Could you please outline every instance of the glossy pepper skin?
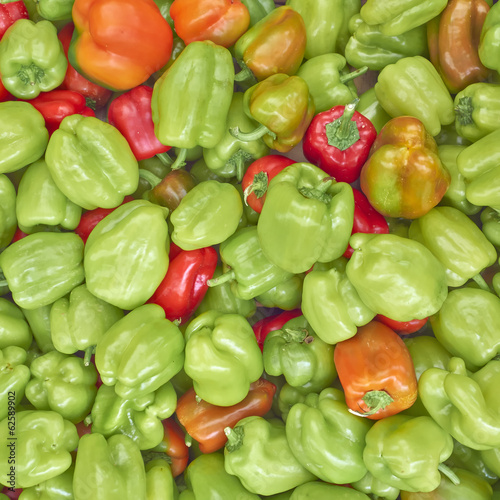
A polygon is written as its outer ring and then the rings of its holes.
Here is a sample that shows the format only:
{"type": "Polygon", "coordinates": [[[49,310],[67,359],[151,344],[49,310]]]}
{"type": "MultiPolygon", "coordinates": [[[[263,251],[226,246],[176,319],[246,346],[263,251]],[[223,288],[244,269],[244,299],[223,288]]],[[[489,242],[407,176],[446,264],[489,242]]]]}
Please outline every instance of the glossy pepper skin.
{"type": "Polygon", "coordinates": [[[45,353],[55,349],[52,342],[50,324],[50,311],[52,304],[49,304],[32,310],[22,309],[24,315],[32,331],[35,340],[38,347],[42,353],[45,353]]]}
{"type": "Polygon", "coordinates": [[[380,104],[376,96],[374,88],[371,87],[359,96],[360,101],[357,106],[358,111],[369,119],[375,127],[378,134],[382,128],[391,118],[380,104]]]}
{"type": "Polygon", "coordinates": [[[169,244],[168,227],[166,221],[167,209],[143,200],[134,200],[119,207],[99,222],[91,233],[85,245],[84,265],[88,290],[97,297],[121,309],[131,310],[143,304],[150,298],[165,276],[169,265],[169,244]],[[117,245],[118,240],[121,244],[117,245]]]}
{"type": "Polygon", "coordinates": [[[226,314],[212,310],[204,313],[191,320],[185,332],[186,343],[184,369],[187,375],[193,379],[193,387],[199,397],[209,403],[220,406],[231,406],[240,402],[248,395],[250,384],[259,379],[263,371],[262,353],[259,348],[252,329],[247,320],[239,314],[226,314]]]}
{"type": "Polygon", "coordinates": [[[12,402],[16,406],[20,403],[23,398],[25,392],[25,388],[30,379],[30,369],[26,366],[27,356],[26,350],[14,345],[1,348],[0,351],[0,404],[1,402],[0,419],[2,420],[8,416],[10,409],[12,412],[12,402]]]}
{"type": "Polygon", "coordinates": [[[385,483],[376,478],[369,472],[360,480],[354,482],[350,485],[357,491],[365,494],[372,498],[373,496],[383,498],[386,500],[396,500],[399,498],[400,490],[385,483]]]}
{"type": "Polygon", "coordinates": [[[303,314],[299,308],[287,311],[283,311],[263,318],[252,325],[257,341],[262,351],[265,339],[270,332],[281,329],[289,320],[301,315],[303,314]]]}
{"type": "MultiPolygon", "coordinates": [[[[29,488],[25,488],[22,490],[23,500],[38,500],[40,499],[55,500],[59,498],[69,498],[73,497],[73,486],[74,466],[72,463],[71,467],[61,474],[57,476],[42,482],[29,488]]],[[[10,497],[5,497],[9,500],[10,497]]]]}
{"type": "Polygon", "coordinates": [[[481,31],[478,52],[481,63],[488,68],[494,70],[498,71],[498,52],[500,47],[498,41],[498,32],[500,17],[500,8],[495,4],[491,6],[491,7],[486,17],[481,31]]]}
{"type": "Polygon", "coordinates": [[[439,158],[437,144],[420,120],[411,116],[401,116],[390,120],[381,130],[372,145],[369,158],[363,166],[360,175],[360,187],[372,206],[383,215],[390,217],[399,217],[415,219],[423,215],[439,203],[450,185],[451,177],[439,158]]]}
{"type": "Polygon", "coordinates": [[[139,448],[129,437],[122,435],[115,435],[106,440],[103,435],[96,433],[83,435],[78,443],[78,451],[75,466],[73,490],[75,500],[84,500],[91,497],[97,500],[132,500],[146,500],[146,476],[144,463],[139,448]]]}
{"type": "Polygon", "coordinates": [[[71,452],[78,446],[78,436],[75,425],[54,411],[28,410],[17,412],[15,430],[9,429],[9,422],[8,417],[0,421],[0,435],[4,443],[12,443],[12,439],[16,438],[15,443],[12,447],[16,449],[16,457],[14,485],[10,482],[8,458],[10,450],[8,446],[1,447],[0,456],[0,480],[2,484],[8,484],[16,488],[28,488],[55,477],[63,473],[71,466],[72,460],[71,452]]]}
{"type": "Polygon", "coordinates": [[[10,346],[15,346],[20,347],[26,350],[30,347],[33,339],[33,336],[29,325],[26,321],[23,311],[7,298],[1,297],[0,300],[0,348],[3,349],[10,346]]]}
{"type": "Polygon", "coordinates": [[[326,482],[341,484],[346,484],[361,479],[367,471],[363,461],[363,451],[365,444],[365,437],[372,424],[369,420],[363,418],[350,413],[345,403],[344,396],[341,390],[332,388],[327,388],[318,393],[311,393],[306,396],[304,403],[297,403],[291,408],[286,420],[286,431],[288,442],[293,453],[299,462],[308,470],[320,479],[326,482]]]}
{"type": "Polygon", "coordinates": [[[352,183],[358,179],[362,168],[369,155],[370,149],[377,135],[376,130],[370,120],[355,110],[356,101],[344,106],[336,106],[327,111],[316,114],[306,132],[302,147],[306,159],[317,166],[340,182],[352,183]]]}
{"type": "Polygon", "coordinates": [[[46,92],[54,89],[62,83],[68,64],[62,47],[57,37],[57,28],[49,21],[43,20],[36,23],[28,19],[18,19],[6,32],[0,42],[0,70],[2,82],[6,89],[14,96],[21,99],[29,99],[37,97],[42,92],[46,92]]]}
{"type": "Polygon", "coordinates": [[[284,169],[270,182],[265,203],[257,225],[258,233],[263,251],[269,260],[285,270],[295,274],[308,271],[315,262],[329,262],[342,255],[346,249],[352,229],[354,206],[352,188],[347,183],[336,183],[317,167],[309,163],[297,163],[284,169]]]}
{"type": "Polygon", "coordinates": [[[156,458],[148,462],[145,462],[146,480],[146,499],[151,500],[155,499],[160,500],[174,500],[178,498],[178,488],[175,482],[171,466],[166,461],[161,458],[156,458]]]}
{"type": "Polygon", "coordinates": [[[431,418],[427,416],[413,417],[402,415],[393,415],[376,422],[370,429],[366,436],[366,446],[363,453],[363,458],[368,471],[376,478],[396,488],[412,492],[428,492],[433,490],[439,485],[441,478],[439,471],[445,467],[442,463],[451,455],[453,448],[453,438],[431,418]]]}
{"type": "Polygon", "coordinates": [[[68,53],[69,62],[82,75],[101,86],[117,91],[128,90],[143,83],[156,71],[166,64],[172,51],[173,37],[172,31],[153,0],[130,1],[102,0],[75,0],[72,11],[72,18],[75,28],[68,53]]]}
{"type": "Polygon", "coordinates": [[[8,177],[4,174],[0,174],[0,250],[2,250],[10,244],[17,228],[16,203],[16,189],[8,177]]]}
{"type": "Polygon", "coordinates": [[[10,288],[14,302],[19,306],[26,309],[31,309],[50,304],[68,293],[84,281],[83,256],[83,241],[76,235],[72,233],[34,233],[8,246],[0,255],[0,265],[10,288]]]}
{"type": "Polygon", "coordinates": [[[10,2],[0,5],[0,41],[3,36],[7,30],[12,24],[19,19],[28,19],[29,17],[28,12],[24,3],[22,0],[10,2]]]}
{"type": "Polygon", "coordinates": [[[271,495],[284,492],[306,482],[313,480],[314,476],[301,465],[294,456],[287,441],[285,425],[282,421],[277,419],[267,420],[262,417],[250,416],[242,419],[232,428],[225,428],[228,439],[224,451],[224,465],[226,472],[239,478],[243,485],[251,492],[261,495],[271,495]]]}
{"type": "Polygon", "coordinates": [[[155,304],[146,304],[136,308],[108,329],[98,344],[95,353],[95,363],[104,384],[110,386],[114,386],[117,394],[124,399],[129,399],[143,396],[154,391],[167,382],[182,369],[184,358],[184,339],[178,327],[165,318],[165,314],[162,308],[155,304]],[[148,370],[143,370],[146,365],[148,370]]]}
{"type": "Polygon", "coordinates": [[[255,299],[258,303],[267,308],[277,308],[287,311],[299,308],[302,300],[302,293],[304,274],[300,273],[295,275],[272,288],[258,295],[255,299]]]}
{"type": "Polygon", "coordinates": [[[246,6],[250,15],[250,27],[254,25],[277,7],[274,0],[241,0],[241,3],[246,6]]]}
{"type": "Polygon", "coordinates": [[[189,435],[196,440],[202,453],[212,453],[223,448],[227,440],[224,430],[227,426],[232,427],[241,419],[248,416],[259,416],[264,417],[270,410],[277,387],[271,382],[263,378],[259,379],[251,384],[247,396],[240,402],[231,406],[219,406],[211,404],[203,400],[197,401],[194,388],[189,389],[178,400],[176,411],[176,417],[189,435]]]}
{"type": "Polygon", "coordinates": [[[404,58],[383,68],[379,74],[374,89],[379,102],[389,115],[393,117],[410,115],[422,121],[429,134],[435,136],[440,132],[441,126],[453,123],[455,116],[452,97],[437,71],[430,61],[421,56],[413,56],[404,58]],[[408,99],[411,94],[412,98],[408,99]]]}

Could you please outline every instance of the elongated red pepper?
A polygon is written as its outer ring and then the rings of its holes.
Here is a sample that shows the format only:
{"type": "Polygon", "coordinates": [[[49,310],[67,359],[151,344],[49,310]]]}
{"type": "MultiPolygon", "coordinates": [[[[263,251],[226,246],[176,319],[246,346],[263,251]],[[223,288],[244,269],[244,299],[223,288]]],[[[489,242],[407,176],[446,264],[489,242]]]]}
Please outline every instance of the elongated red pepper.
{"type": "Polygon", "coordinates": [[[305,134],[303,142],[303,152],[307,160],[320,168],[339,182],[352,183],[358,179],[363,165],[367,159],[372,145],[377,135],[376,129],[370,120],[355,110],[356,101],[345,106],[341,105],[335,106],[329,110],[317,114],[313,119],[305,134]]]}
{"type": "Polygon", "coordinates": [[[375,320],[388,326],[393,330],[400,335],[404,335],[414,333],[424,327],[427,322],[428,318],[419,319],[415,319],[405,322],[397,321],[387,317],[380,314],[376,314],[375,320]]]}
{"type": "MultiPolygon", "coordinates": [[[[388,224],[383,215],[378,212],[372,207],[367,198],[361,191],[355,188],[352,188],[354,197],[354,214],[352,234],[359,233],[388,234],[389,230],[388,224]]],[[[343,255],[347,258],[351,257],[354,251],[349,244],[343,255]]]]}
{"type": "Polygon", "coordinates": [[[29,19],[29,14],[25,5],[22,0],[5,3],[0,3],[0,40],[4,34],[7,30],[12,24],[19,19],[29,19]]]}
{"type": "Polygon", "coordinates": [[[182,324],[187,321],[200,304],[208,289],[207,280],[213,277],[219,256],[213,247],[206,247],[188,251],[181,251],[175,258],[171,259],[168,270],[164,278],[148,302],[160,305],[164,309],[166,318],[172,321],[178,321],[182,324]]]}
{"type": "Polygon", "coordinates": [[[144,160],[158,154],[166,152],[172,148],[161,143],[154,133],[154,126],[152,118],[151,104],[151,100],[153,89],[146,85],[140,85],[120,95],[112,101],[108,109],[108,122],[117,128],[127,140],[137,160],[144,160]]]}
{"type": "Polygon", "coordinates": [[[252,327],[261,351],[263,351],[263,347],[266,336],[271,332],[282,328],[285,323],[292,319],[301,315],[302,311],[298,309],[288,311],[284,311],[264,318],[255,323],[252,327]]]}
{"type": "Polygon", "coordinates": [[[91,108],[87,106],[85,97],[77,91],[56,89],[51,91],[40,93],[40,95],[28,101],[43,115],[45,121],[45,125],[48,130],[50,135],[58,128],[62,120],[67,116],[75,114],[80,114],[84,116],[95,116],[95,112],[91,108]]]}
{"type": "Polygon", "coordinates": [[[270,181],[280,172],[286,167],[296,162],[285,156],[275,154],[262,157],[256,160],[249,166],[242,179],[242,187],[244,194],[244,200],[254,211],[261,213],[267,190],[270,181]]]}

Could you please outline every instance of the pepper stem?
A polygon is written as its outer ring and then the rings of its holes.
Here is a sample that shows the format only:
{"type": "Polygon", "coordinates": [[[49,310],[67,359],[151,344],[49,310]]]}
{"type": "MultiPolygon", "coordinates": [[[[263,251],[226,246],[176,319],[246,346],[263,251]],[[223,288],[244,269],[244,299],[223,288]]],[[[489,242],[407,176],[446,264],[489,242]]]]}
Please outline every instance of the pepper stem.
{"type": "Polygon", "coordinates": [[[264,136],[264,135],[269,134],[273,139],[277,138],[276,134],[270,130],[264,125],[261,125],[252,132],[245,133],[240,131],[238,127],[234,127],[229,129],[230,134],[234,137],[244,142],[248,142],[257,140],[264,136]]]}
{"type": "Polygon", "coordinates": [[[360,139],[359,129],[356,121],[352,120],[356,107],[359,102],[359,98],[357,98],[345,106],[341,117],[325,125],[325,132],[327,139],[329,145],[343,151],[347,150],[360,139]]]}
{"type": "Polygon", "coordinates": [[[303,187],[299,188],[299,192],[305,197],[311,199],[315,199],[322,202],[326,204],[330,203],[332,196],[326,192],[330,187],[335,180],[333,177],[325,177],[320,184],[313,188],[303,187]]]}
{"type": "Polygon", "coordinates": [[[269,179],[268,174],[263,171],[259,171],[254,177],[252,183],[243,191],[244,197],[244,202],[248,207],[247,197],[253,192],[258,199],[264,196],[267,191],[269,179]]]}
{"type": "Polygon", "coordinates": [[[90,413],[83,421],[84,425],[88,427],[88,426],[92,425],[92,417],[90,413]]]}
{"type": "Polygon", "coordinates": [[[244,433],[244,429],[241,425],[233,429],[230,427],[225,427],[224,432],[227,438],[227,442],[225,445],[226,450],[229,452],[233,452],[237,450],[241,447],[243,443],[244,433]]]}
{"type": "Polygon", "coordinates": [[[208,287],[212,287],[220,285],[232,280],[236,279],[235,273],[234,270],[230,270],[216,278],[214,278],[207,280],[208,287]]]}
{"type": "Polygon", "coordinates": [[[242,149],[240,149],[228,160],[227,164],[234,165],[238,182],[242,182],[241,181],[245,172],[245,168],[248,162],[253,161],[254,157],[253,155],[247,152],[242,149]]]}
{"type": "Polygon", "coordinates": [[[167,166],[171,166],[173,163],[174,162],[168,153],[164,152],[165,153],[159,153],[155,156],[162,162],[163,165],[167,166]]]}
{"type": "Polygon", "coordinates": [[[490,287],[485,280],[480,274],[478,274],[472,277],[472,279],[478,284],[481,289],[487,291],[491,292],[492,291],[490,287]]]}
{"type": "Polygon", "coordinates": [[[176,170],[182,168],[186,164],[185,160],[187,155],[187,148],[180,148],[179,151],[178,155],[174,162],[170,165],[172,170],[176,170]]]}
{"type": "Polygon", "coordinates": [[[235,74],[234,79],[235,82],[244,82],[250,85],[254,85],[258,82],[254,74],[242,60],[238,60],[238,64],[242,70],[235,74]]]}
{"type": "Polygon", "coordinates": [[[445,476],[455,485],[459,485],[461,481],[460,481],[459,477],[455,474],[451,468],[446,465],[442,463],[441,462],[438,466],[438,470],[445,476]]]}
{"type": "Polygon", "coordinates": [[[151,188],[153,188],[159,184],[162,180],[162,179],[157,176],[153,173],[148,170],[142,168],[140,169],[139,170],[139,177],[145,180],[150,184],[151,188]]]}
{"type": "Polygon", "coordinates": [[[367,72],[368,68],[367,66],[364,66],[350,73],[343,75],[341,75],[339,79],[340,83],[344,84],[352,80],[357,77],[362,75],[367,72]]]}
{"type": "Polygon", "coordinates": [[[84,352],[84,364],[85,366],[89,366],[91,363],[91,358],[95,351],[95,346],[89,346],[84,352]]]}
{"type": "Polygon", "coordinates": [[[29,65],[21,65],[17,75],[23,84],[32,86],[40,83],[45,74],[44,70],[33,63],[29,65]]]}
{"type": "Polygon", "coordinates": [[[473,111],[472,98],[469,96],[465,96],[460,98],[455,108],[456,118],[460,125],[464,126],[469,125],[474,123],[472,115],[473,111]]]}
{"type": "Polygon", "coordinates": [[[292,329],[290,328],[286,328],[281,330],[282,336],[287,343],[304,343],[309,344],[314,341],[314,337],[310,335],[307,329],[303,328],[292,329]]]}
{"type": "Polygon", "coordinates": [[[349,409],[349,412],[353,414],[358,416],[365,417],[376,414],[379,411],[384,409],[395,400],[385,391],[377,391],[373,390],[366,393],[362,399],[369,409],[368,411],[364,412],[357,412],[353,410],[349,409]]]}

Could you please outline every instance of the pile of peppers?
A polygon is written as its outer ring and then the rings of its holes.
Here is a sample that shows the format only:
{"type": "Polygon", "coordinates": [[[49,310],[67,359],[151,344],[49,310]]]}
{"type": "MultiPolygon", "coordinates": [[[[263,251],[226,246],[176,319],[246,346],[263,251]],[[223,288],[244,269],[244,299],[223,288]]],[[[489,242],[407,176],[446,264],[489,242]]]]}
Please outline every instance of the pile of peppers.
{"type": "Polygon", "coordinates": [[[320,500],[499,500],[500,491],[500,3],[483,0],[0,0],[0,489],[0,500],[320,500]]]}

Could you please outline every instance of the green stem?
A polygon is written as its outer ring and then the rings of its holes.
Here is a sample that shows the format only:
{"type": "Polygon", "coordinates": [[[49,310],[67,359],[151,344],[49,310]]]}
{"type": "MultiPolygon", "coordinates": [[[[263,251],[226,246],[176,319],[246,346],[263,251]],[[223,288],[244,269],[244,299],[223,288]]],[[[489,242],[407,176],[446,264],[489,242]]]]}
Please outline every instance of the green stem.
{"type": "Polygon", "coordinates": [[[182,168],[186,163],[185,161],[187,153],[187,149],[185,148],[181,148],[177,157],[175,161],[172,163],[171,168],[172,170],[176,170],[182,168]]]}
{"type": "Polygon", "coordinates": [[[83,421],[84,425],[88,427],[89,426],[92,424],[92,417],[90,413],[83,421]]]}
{"type": "Polygon", "coordinates": [[[463,126],[469,125],[475,122],[472,117],[473,109],[472,98],[469,96],[465,96],[460,98],[455,108],[456,118],[459,124],[463,126]]]}
{"type": "Polygon", "coordinates": [[[234,270],[230,270],[216,278],[214,278],[207,280],[207,283],[209,287],[219,286],[220,285],[232,280],[236,279],[235,273],[234,270]]]}
{"type": "Polygon", "coordinates": [[[243,191],[244,197],[244,202],[248,207],[247,197],[253,192],[258,199],[264,196],[267,191],[269,179],[268,175],[265,171],[261,171],[255,175],[253,180],[251,184],[243,191]]]}
{"type": "Polygon", "coordinates": [[[84,364],[85,366],[89,366],[91,363],[91,358],[95,351],[95,346],[89,346],[84,352],[84,364]]]}
{"type": "Polygon", "coordinates": [[[342,113],[340,125],[338,131],[339,137],[343,138],[347,138],[350,132],[350,124],[358,103],[359,103],[360,99],[356,98],[349,104],[345,105],[343,115],[342,113]]]}
{"type": "Polygon", "coordinates": [[[45,74],[44,70],[33,63],[29,65],[21,65],[17,75],[21,82],[26,85],[33,86],[40,83],[45,74]]]}
{"type": "Polygon", "coordinates": [[[472,279],[478,284],[481,289],[487,291],[491,292],[492,291],[490,287],[485,280],[480,274],[478,274],[472,277],[472,279]]]}
{"type": "Polygon", "coordinates": [[[174,162],[168,153],[164,152],[165,153],[159,153],[155,156],[162,162],[163,165],[167,166],[171,166],[173,163],[174,162]]]}
{"type": "Polygon", "coordinates": [[[376,414],[380,410],[384,409],[394,401],[392,397],[385,391],[369,391],[364,395],[363,400],[367,406],[368,406],[369,410],[365,412],[357,412],[353,410],[349,409],[349,412],[353,414],[358,416],[365,417],[376,414]]]}
{"type": "Polygon", "coordinates": [[[139,168],[139,177],[145,180],[150,184],[151,188],[153,188],[159,184],[162,180],[162,179],[157,176],[153,173],[143,168],[139,168]]]}
{"type": "Polygon", "coordinates": [[[241,447],[243,443],[244,433],[244,429],[242,425],[233,429],[230,427],[225,427],[224,432],[227,438],[227,442],[225,446],[227,451],[231,452],[235,451],[241,447]]]}
{"type": "Polygon", "coordinates": [[[253,85],[259,82],[257,80],[253,73],[242,60],[238,60],[238,64],[242,70],[235,74],[234,81],[237,82],[244,82],[250,85],[253,85]]]}
{"type": "Polygon", "coordinates": [[[340,76],[339,81],[344,84],[352,80],[357,77],[362,75],[367,72],[368,68],[367,66],[364,66],[350,73],[343,75],[340,76]]]}
{"type": "Polygon", "coordinates": [[[304,328],[300,329],[294,329],[286,328],[281,330],[284,340],[288,343],[304,343],[309,344],[315,339],[309,333],[307,329],[304,328]]]}
{"type": "Polygon", "coordinates": [[[189,434],[185,434],[185,443],[187,447],[191,447],[193,442],[193,438],[189,434]]]}
{"type": "Polygon", "coordinates": [[[234,127],[229,129],[231,135],[240,140],[244,142],[248,142],[257,140],[264,136],[264,135],[269,134],[273,139],[277,138],[276,134],[268,129],[265,125],[261,125],[252,132],[245,133],[240,131],[238,127],[234,127]]]}
{"type": "Polygon", "coordinates": [[[438,470],[451,481],[454,485],[458,485],[460,484],[460,480],[458,476],[451,470],[451,468],[446,465],[442,463],[441,462],[438,466],[438,470]]]}

